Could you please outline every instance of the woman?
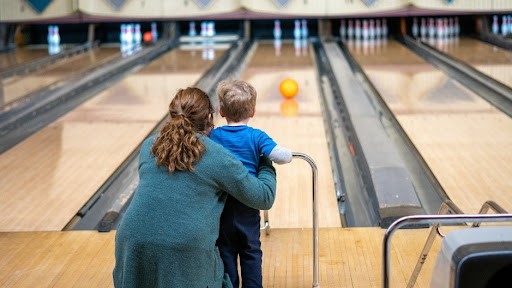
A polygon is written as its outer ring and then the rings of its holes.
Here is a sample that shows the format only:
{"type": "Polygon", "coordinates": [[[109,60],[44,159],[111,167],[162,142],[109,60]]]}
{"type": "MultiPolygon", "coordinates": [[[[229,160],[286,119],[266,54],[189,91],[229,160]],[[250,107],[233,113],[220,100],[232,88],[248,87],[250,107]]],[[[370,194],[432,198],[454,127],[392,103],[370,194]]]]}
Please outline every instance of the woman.
{"type": "Polygon", "coordinates": [[[274,201],[276,186],[275,171],[268,159],[262,158],[257,177],[252,176],[232,154],[209,139],[207,135],[213,126],[212,108],[208,97],[202,90],[195,88],[180,89],[169,106],[170,119],[157,137],[151,136],[143,142],[139,157],[139,185],[120,225],[117,230],[115,251],[116,263],[113,273],[115,287],[219,287],[223,286],[232,287],[228,277],[224,274],[222,261],[215,243],[219,233],[219,219],[228,193],[243,203],[256,209],[270,209],[274,201]]]}

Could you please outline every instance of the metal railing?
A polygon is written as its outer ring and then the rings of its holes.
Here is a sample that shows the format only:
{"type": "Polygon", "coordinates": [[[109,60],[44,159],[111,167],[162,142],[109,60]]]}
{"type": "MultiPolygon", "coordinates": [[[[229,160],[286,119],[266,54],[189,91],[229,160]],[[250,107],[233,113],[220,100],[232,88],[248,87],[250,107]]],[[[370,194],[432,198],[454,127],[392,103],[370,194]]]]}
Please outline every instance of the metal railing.
{"type": "Polygon", "coordinates": [[[436,233],[442,237],[444,236],[439,229],[440,224],[458,224],[468,222],[473,222],[472,227],[478,227],[481,222],[508,222],[512,221],[512,214],[510,214],[499,205],[492,201],[488,201],[483,204],[479,214],[465,214],[452,201],[448,200],[442,204],[439,210],[439,215],[418,215],[402,217],[394,222],[386,231],[383,242],[383,269],[382,282],[384,288],[389,287],[389,269],[390,239],[394,232],[403,226],[415,224],[419,225],[424,224],[433,225],[417,263],[409,281],[407,287],[410,288],[414,286],[418,276],[432,246],[436,233]],[[501,214],[483,215],[490,209],[501,214]],[[445,215],[449,213],[454,213],[456,214],[445,215]]]}
{"type": "MultiPolygon", "coordinates": [[[[319,282],[319,262],[318,241],[319,237],[318,216],[317,186],[317,182],[318,172],[317,167],[313,159],[309,156],[303,153],[297,152],[293,152],[292,155],[295,158],[299,158],[304,160],[309,163],[312,169],[312,203],[313,225],[313,281],[312,288],[320,287],[319,282]]],[[[265,230],[267,236],[270,234],[270,225],[268,215],[268,210],[264,210],[264,226],[260,229],[265,230]]]]}

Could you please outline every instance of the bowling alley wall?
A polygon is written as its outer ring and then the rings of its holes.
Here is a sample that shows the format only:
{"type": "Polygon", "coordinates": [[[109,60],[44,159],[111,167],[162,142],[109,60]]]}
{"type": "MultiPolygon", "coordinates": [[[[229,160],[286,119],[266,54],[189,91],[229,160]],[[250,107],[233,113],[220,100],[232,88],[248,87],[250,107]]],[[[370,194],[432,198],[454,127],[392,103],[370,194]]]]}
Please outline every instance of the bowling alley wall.
{"type": "Polygon", "coordinates": [[[162,0],[54,0],[50,1],[36,0],[0,0],[0,22],[53,21],[58,20],[68,22],[113,21],[119,18],[131,18],[135,20],[152,19],[187,19],[198,18],[249,19],[253,18],[294,17],[298,16],[319,18],[345,16],[358,17],[370,14],[404,16],[419,13],[427,13],[429,9],[434,13],[444,12],[465,13],[507,12],[512,10],[512,1],[508,0],[344,0],[182,0],[178,1],[162,0]]]}

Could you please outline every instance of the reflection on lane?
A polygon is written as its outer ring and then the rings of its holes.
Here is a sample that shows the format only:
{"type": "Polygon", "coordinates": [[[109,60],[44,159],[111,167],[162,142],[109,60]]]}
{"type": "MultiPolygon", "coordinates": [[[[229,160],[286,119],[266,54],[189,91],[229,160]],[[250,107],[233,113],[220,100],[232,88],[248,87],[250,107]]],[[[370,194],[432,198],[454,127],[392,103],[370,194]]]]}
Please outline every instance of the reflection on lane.
{"type": "Polygon", "coordinates": [[[0,53],[0,72],[6,71],[15,67],[29,62],[37,59],[49,56],[47,49],[34,49],[19,47],[17,47],[16,50],[5,53],[0,53]]]}
{"type": "Polygon", "coordinates": [[[498,47],[475,39],[467,38],[459,38],[461,40],[449,42],[442,46],[440,50],[461,61],[464,62],[490,77],[512,88],[512,52],[503,49],[498,47]]]}
{"type": "MultiPolygon", "coordinates": [[[[254,86],[257,92],[256,116],[249,121],[249,125],[263,130],[280,145],[291,149],[295,151],[305,153],[312,157],[316,163],[319,171],[318,178],[318,199],[322,212],[318,214],[320,227],[341,227],[340,218],[331,170],[329,154],[320,104],[319,89],[316,79],[316,72],[309,48],[309,43],[297,43],[285,41],[276,46],[271,42],[259,43],[241,78],[254,86]],[[299,91],[295,98],[287,100],[282,97],[279,91],[280,82],[287,78],[293,79],[298,83],[299,91]]],[[[311,167],[305,162],[299,159],[295,159],[289,164],[275,166],[277,170],[277,199],[269,213],[270,226],[277,228],[291,228],[312,227],[311,200],[312,196],[311,167]]],[[[219,119],[216,125],[225,125],[224,119],[219,119]]]]}
{"type": "Polygon", "coordinates": [[[390,41],[377,52],[365,54],[352,48],[350,50],[396,117],[400,124],[449,196],[465,213],[477,213],[481,205],[488,200],[494,200],[508,211],[512,211],[512,200],[509,196],[512,185],[510,178],[512,172],[512,119],[498,110],[458,83],[450,79],[414,54],[394,41],[390,41]]]}
{"type": "Polygon", "coordinates": [[[85,72],[101,65],[110,60],[120,56],[119,49],[109,48],[97,48],[74,56],[68,59],[57,62],[35,72],[24,75],[11,77],[2,80],[1,87],[3,90],[4,104],[8,104],[27,95],[28,94],[49,86],[55,87],[61,85],[72,77],[78,76],[85,72]]]}
{"type": "Polygon", "coordinates": [[[374,49],[374,53],[359,50],[353,45],[348,45],[352,54],[363,68],[365,72],[393,112],[397,114],[407,114],[423,112],[445,112],[490,110],[490,105],[468,89],[416,55],[404,46],[395,41],[387,41],[378,49],[374,49]]]}
{"type": "MultiPolygon", "coordinates": [[[[215,61],[204,61],[199,54],[194,55],[189,51],[181,51],[176,49],[155,60],[149,65],[93,98],[11,149],[0,155],[0,187],[0,231],[61,230],[68,222],[122,162],[137,146],[166,114],[169,101],[178,89],[195,83],[198,79],[215,61]]],[[[217,51],[216,59],[221,56],[222,52],[217,51]]]]}

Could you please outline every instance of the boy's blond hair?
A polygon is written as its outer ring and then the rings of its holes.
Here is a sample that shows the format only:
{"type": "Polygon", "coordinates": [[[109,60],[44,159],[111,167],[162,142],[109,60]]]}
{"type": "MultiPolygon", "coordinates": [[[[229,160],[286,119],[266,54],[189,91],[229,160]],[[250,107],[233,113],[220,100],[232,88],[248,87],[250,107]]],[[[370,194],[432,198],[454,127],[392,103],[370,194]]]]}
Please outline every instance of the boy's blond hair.
{"type": "Polygon", "coordinates": [[[254,87],[245,81],[239,80],[223,80],[218,84],[216,92],[219,98],[220,108],[224,117],[231,121],[238,122],[253,116],[256,104],[257,93],[254,87]]]}

